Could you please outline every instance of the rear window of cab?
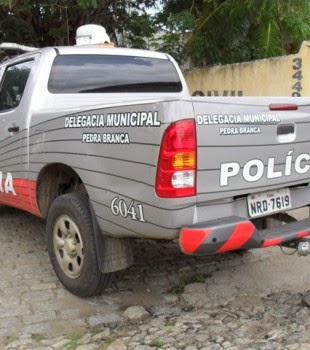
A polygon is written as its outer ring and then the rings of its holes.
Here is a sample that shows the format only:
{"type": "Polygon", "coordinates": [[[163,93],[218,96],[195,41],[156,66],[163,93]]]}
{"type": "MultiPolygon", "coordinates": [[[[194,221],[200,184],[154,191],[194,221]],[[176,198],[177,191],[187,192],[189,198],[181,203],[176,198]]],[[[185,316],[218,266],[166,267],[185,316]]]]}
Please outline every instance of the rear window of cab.
{"type": "Polygon", "coordinates": [[[182,92],[182,85],[177,71],[171,60],[131,56],[109,55],[59,55],[54,60],[50,74],[48,84],[48,88],[51,93],[59,94],[70,93],[134,93],[157,92],[182,92]]]}

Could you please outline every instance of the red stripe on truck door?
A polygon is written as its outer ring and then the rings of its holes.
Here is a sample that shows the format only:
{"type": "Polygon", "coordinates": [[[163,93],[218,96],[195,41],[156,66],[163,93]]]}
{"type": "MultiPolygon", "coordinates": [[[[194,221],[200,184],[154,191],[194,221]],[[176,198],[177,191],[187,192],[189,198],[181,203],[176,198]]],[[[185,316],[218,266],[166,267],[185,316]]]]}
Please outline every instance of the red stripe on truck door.
{"type": "MultiPolygon", "coordinates": [[[[36,181],[25,179],[13,179],[13,185],[16,195],[11,192],[7,193],[3,192],[0,192],[0,203],[6,205],[18,208],[24,210],[33,214],[37,216],[41,216],[40,211],[37,204],[36,195],[36,181]]],[[[5,180],[2,180],[2,186],[4,189],[5,180]]]]}

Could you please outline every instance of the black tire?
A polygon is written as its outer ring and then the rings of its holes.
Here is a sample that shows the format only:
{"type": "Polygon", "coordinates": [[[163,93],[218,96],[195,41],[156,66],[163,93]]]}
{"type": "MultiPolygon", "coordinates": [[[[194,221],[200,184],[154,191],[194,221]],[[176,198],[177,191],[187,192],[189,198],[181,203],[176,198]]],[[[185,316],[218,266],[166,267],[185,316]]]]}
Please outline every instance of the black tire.
{"type": "Polygon", "coordinates": [[[102,274],[98,267],[97,253],[96,248],[92,217],[89,206],[87,194],[79,192],[61,195],[55,199],[50,208],[47,220],[47,245],[51,262],[55,272],[63,286],[74,294],[81,297],[87,297],[101,294],[104,289],[109,285],[112,274],[102,274]]]}

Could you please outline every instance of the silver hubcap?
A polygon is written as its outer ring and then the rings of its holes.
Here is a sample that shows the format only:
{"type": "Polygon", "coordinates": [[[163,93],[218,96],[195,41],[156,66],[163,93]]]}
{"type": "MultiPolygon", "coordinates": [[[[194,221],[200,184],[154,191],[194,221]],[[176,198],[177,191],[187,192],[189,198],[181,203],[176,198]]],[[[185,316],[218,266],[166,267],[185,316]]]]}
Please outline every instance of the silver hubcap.
{"type": "Polygon", "coordinates": [[[84,250],[82,238],[80,232],[78,228],[74,222],[68,215],[62,215],[58,217],[55,223],[53,233],[53,239],[54,249],[56,256],[58,262],[63,272],[69,277],[73,279],[78,278],[82,272],[84,260],[84,250]]]}

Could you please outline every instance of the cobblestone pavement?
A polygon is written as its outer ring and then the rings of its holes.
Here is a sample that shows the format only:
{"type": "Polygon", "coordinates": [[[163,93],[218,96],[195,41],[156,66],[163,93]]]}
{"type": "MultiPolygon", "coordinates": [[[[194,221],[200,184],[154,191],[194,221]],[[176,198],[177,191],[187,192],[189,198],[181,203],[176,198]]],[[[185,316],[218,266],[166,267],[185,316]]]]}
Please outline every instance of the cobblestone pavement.
{"type": "Polygon", "coordinates": [[[0,206],[0,349],[26,349],[49,350],[53,349],[80,350],[105,349],[114,350],[144,350],[157,348],[194,350],[219,349],[310,349],[310,309],[302,301],[302,297],[310,293],[310,282],[309,257],[286,256],[277,248],[253,251],[242,254],[235,253],[223,256],[194,258],[182,255],[175,243],[136,242],[135,251],[136,263],[132,268],[118,274],[112,286],[100,297],[84,299],[77,298],[63,289],[54,274],[50,264],[44,238],[45,222],[28,214],[11,208],[0,206]],[[139,305],[138,311],[127,307],[139,305]]]}

